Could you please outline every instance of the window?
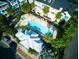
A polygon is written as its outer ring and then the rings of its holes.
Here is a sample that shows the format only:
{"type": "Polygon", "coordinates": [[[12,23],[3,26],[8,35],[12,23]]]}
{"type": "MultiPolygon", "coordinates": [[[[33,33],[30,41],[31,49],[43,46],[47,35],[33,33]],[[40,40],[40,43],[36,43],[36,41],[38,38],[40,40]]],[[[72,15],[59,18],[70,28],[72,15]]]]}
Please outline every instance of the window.
{"type": "Polygon", "coordinates": [[[7,5],[6,3],[5,5],[7,5]]]}
{"type": "Polygon", "coordinates": [[[5,14],[6,16],[8,15],[6,14],[5,14]]]}
{"type": "Polygon", "coordinates": [[[4,10],[1,11],[4,12],[4,10]]]}
{"type": "Polygon", "coordinates": [[[4,4],[3,7],[5,6],[4,4]]]}
{"type": "Polygon", "coordinates": [[[53,14],[54,14],[54,12],[50,12],[53,14]]]}

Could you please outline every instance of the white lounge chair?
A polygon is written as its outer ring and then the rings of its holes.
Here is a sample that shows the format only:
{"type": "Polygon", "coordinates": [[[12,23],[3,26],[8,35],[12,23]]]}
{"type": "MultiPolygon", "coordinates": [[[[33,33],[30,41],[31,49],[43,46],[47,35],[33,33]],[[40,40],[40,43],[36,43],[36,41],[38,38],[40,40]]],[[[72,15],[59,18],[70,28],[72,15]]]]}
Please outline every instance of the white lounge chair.
{"type": "Polygon", "coordinates": [[[31,34],[31,37],[38,37],[38,34],[31,34]]]}

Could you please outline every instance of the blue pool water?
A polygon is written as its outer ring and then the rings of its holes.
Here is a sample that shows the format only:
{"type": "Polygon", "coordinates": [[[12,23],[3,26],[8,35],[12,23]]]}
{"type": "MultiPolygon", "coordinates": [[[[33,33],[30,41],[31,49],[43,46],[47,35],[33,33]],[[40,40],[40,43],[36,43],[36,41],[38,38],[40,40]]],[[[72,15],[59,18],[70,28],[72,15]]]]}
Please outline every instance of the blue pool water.
{"type": "Polygon", "coordinates": [[[52,33],[53,32],[51,28],[46,27],[38,23],[33,20],[32,20],[28,23],[29,27],[30,27],[35,30],[43,34],[50,33],[52,33]]]}

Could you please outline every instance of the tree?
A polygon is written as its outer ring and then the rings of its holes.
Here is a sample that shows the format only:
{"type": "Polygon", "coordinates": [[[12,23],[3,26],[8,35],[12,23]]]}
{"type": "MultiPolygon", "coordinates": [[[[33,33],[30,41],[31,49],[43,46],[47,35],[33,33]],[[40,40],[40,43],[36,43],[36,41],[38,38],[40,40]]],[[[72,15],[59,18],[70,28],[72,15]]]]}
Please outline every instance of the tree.
{"type": "Polygon", "coordinates": [[[52,47],[59,49],[59,48],[63,47],[67,47],[67,46],[71,41],[73,37],[74,32],[77,27],[77,24],[73,18],[71,18],[65,25],[64,27],[64,31],[62,35],[63,36],[58,39],[59,40],[55,39],[57,40],[52,40],[51,43],[52,47]]]}
{"type": "Polygon", "coordinates": [[[46,33],[43,38],[43,40],[49,43],[50,41],[51,43],[52,38],[53,38],[51,33],[46,33]]]}
{"type": "Polygon", "coordinates": [[[62,15],[61,12],[58,12],[55,17],[57,21],[57,19],[59,19],[59,21],[62,15]]]}
{"type": "Polygon", "coordinates": [[[29,48],[28,52],[32,54],[37,55],[39,53],[34,50],[35,49],[30,48],[29,48]]]}
{"type": "Polygon", "coordinates": [[[21,29],[25,30],[30,28],[26,25],[27,26],[20,26],[17,28],[23,28],[21,29]]]}
{"type": "MultiPolygon", "coordinates": [[[[54,53],[57,52],[56,56],[60,57],[62,55],[61,52],[64,51],[64,50],[70,43],[73,37],[75,29],[77,28],[77,22],[72,18],[67,22],[66,22],[64,27],[62,28],[64,29],[61,37],[54,39],[48,34],[46,34],[44,38],[43,38],[46,43],[49,43],[52,48],[54,53]],[[64,48],[63,50],[61,49],[64,48]],[[61,55],[60,56],[60,54],[61,54],[61,55]]],[[[60,33],[61,33],[61,32],[60,31],[60,33]]]]}
{"type": "Polygon", "coordinates": [[[30,5],[27,3],[23,4],[23,5],[21,9],[21,12],[26,13],[28,13],[30,10],[30,5]]]}
{"type": "Polygon", "coordinates": [[[35,5],[33,1],[30,5],[31,5],[31,9],[32,9],[36,6],[35,5]]]}
{"type": "Polygon", "coordinates": [[[16,16],[15,21],[16,23],[20,21],[20,17],[18,16],[16,16]]]}
{"type": "Polygon", "coordinates": [[[49,11],[49,7],[48,6],[44,6],[43,11],[46,15],[49,11]]]}
{"type": "Polygon", "coordinates": [[[5,10],[9,13],[7,14],[13,15],[17,12],[13,9],[9,7],[5,10]]]}
{"type": "Polygon", "coordinates": [[[13,35],[15,35],[15,30],[13,26],[8,26],[6,21],[6,17],[2,15],[0,15],[0,31],[1,33],[5,33],[13,35]]]}

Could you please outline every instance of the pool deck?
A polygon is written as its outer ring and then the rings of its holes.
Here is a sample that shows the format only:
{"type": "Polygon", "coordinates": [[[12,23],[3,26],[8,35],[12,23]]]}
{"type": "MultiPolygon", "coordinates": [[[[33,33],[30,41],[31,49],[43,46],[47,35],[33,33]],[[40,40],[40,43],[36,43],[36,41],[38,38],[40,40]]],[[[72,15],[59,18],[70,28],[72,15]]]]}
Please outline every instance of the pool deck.
{"type": "Polygon", "coordinates": [[[48,26],[48,22],[43,20],[43,19],[37,17],[31,14],[25,14],[21,16],[25,18],[24,20],[20,20],[16,25],[20,26],[24,26],[28,24],[29,21],[33,20],[38,23],[44,26],[48,26]]]}

